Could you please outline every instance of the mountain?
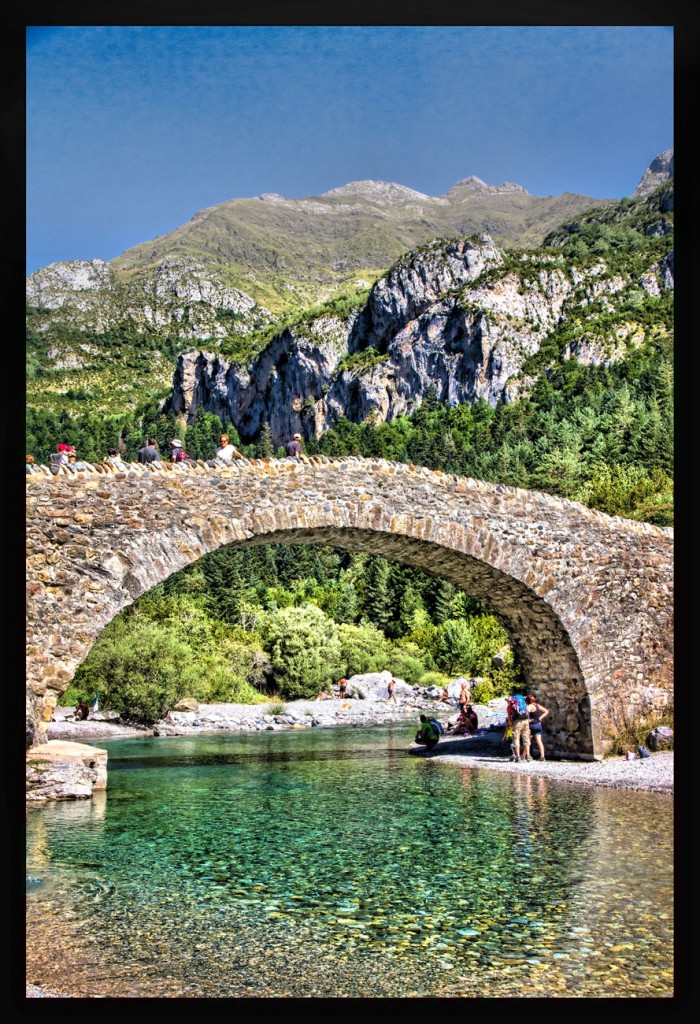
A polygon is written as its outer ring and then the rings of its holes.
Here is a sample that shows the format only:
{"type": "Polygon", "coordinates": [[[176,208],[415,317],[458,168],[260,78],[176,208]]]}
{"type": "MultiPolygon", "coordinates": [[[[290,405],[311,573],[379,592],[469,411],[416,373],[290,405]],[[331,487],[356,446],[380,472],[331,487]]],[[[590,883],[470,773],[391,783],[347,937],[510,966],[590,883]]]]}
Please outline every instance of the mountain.
{"type": "Polygon", "coordinates": [[[332,305],[279,331],[253,359],[243,364],[220,354],[194,348],[180,355],[169,407],[193,422],[199,408],[231,421],[245,443],[256,439],[268,423],[275,446],[299,430],[305,438],[319,437],[344,417],[353,422],[384,422],[415,411],[432,388],[440,401],[452,406],[483,400],[493,407],[526,394],[541,370],[558,360],[574,357],[581,363],[608,364],[621,360],[650,340],[670,336],[672,317],[673,261],[671,213],[667,211],[670,184],[645,200],[623,200],[564,226],[549,237],[547,247],[532,252],[502,251],[487,234],[452,242],[435,241],[404,255],[374,286],[366,300],[340,314],[332,305]]]}
{"type": "MultiPolygon", "coordinates": [[[[472,176],[456,183],[445,196],[430,197],[400,185],[383,182],[354,182],[309,199],[288,199],[274,194],[232,201],[204,211],[171,234],[132,249],[110,263],[99,260],[51,264],[27,278],[27,392],[30,407],[51,410],[111,412],[133,409],[148,396],[165,399],[172,390],[172,372],[179,353],[197,346],[247,370],[271,345],[282,354],[283,338],[312,330],[309,325],[337,321],[343,326],[327,328],[340,339],[340,358],[354,360],[355,371],[364,348],[372,359],[390,356],[389,335],[382,343],[375,318],[362,340],[359,325],[352,337],[345,337],[348,323],[365,323],[387,283],[386,272],[414,259],[422,246],[443,268],[435,278],[434,305],[446,300],[444,292],[467,283],[457,264],[465,253],[464,241],[487,229],[494,247],[504,254],[512,241],[525,256],[528,244],[562,246],[585,263],[589,250],[582,237],[605,221],[607,233],[628,216],[631,205],[645,222],[635,233],[654,232],[662,238],[672,231],[673,179],[660,188],[661,200],[649,206],[642,197],[614,203],[569,194],[537,199],[512,182],[493,187],[472,176]]],[[[672,170],[672,156],[660,155],[642,180],[672,170]]],[[[317,414],[319,424],[333,417],[327,410],[317,414]]],[[[420,322],[427,323],[428,310],[421,305],[420,322]]],[[[310,390],[300,400],[308,404],[314,397],[310,390]]],[[[598,247],[604,252],[608,242],[598,237],[598,247]]],[[[338,409],[351,406],[339,399],[338,409]]]]}
{"type": "Polygon", "coordinates": [[[632,194],[632,198],[645,197],[653,193],[655,189],[671,180],[674,175],[674,149],[669,149],[657,156],[646,170],[632,194]]]}
{"type": "Polygon", "coordinates": [[[436,237],[468,236],[485,230],[502,245],[539,245],[546,233],[564,220],[604,201],[573,194],[542,198],[529,195],[523,187],[508,182],[493,187],[472,176],[455,184],[444,196],[432,197],[395,183],[371,181],[352,182],[318,196],[293,199],[274,194],[234,200],[197,212],[192,220],[168,234],[129,249],[110,263],[120,280],[151,272],[164,262],[190,260],[202,266],[209,275],[252,296],[257,303],[276,313],[300,308],[325,299],[339,288],[372,283],[402,252],[436,237]]]}

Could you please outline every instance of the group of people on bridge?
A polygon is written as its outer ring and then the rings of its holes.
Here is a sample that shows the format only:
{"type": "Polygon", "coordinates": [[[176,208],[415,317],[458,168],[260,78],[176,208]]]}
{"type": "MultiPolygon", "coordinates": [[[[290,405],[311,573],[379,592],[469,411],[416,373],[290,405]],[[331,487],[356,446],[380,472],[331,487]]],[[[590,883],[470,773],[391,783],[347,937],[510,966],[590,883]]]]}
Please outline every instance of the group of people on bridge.
{"type": "MultiPolygon", "coordinates": [[[[59,443],[56,452],[50,456],[50,469],[57,475],[61,466],[74,464],[78,467],[75,446],[71,444],[59,443]]],[[[224,433],[219,436],[219,444],[209,465],[214,465],[214,459],[230,463],[235,459],[245,458],[232,443],[228,434],[224,433]]],[[[146,444],[137,452],[137,463],[145,464],[162,461],[157,439],[149,436],[146,444]]],[[[195,461],[185,450],[181,439],[175,438],[170,441],[170,453],[169,462],[174,463],[195,461]]],[[[298,432],[285,445],[286,456],[298,460],[302,453],[302,437],[298,432]]],[[[123,464],[124,460],[117,447],[109,447],[104,462],[115,465],[123,464]]],[[[33,455],[27,453],[25,458],[26,472],[30,472],[36,463],[33,455]]]]}

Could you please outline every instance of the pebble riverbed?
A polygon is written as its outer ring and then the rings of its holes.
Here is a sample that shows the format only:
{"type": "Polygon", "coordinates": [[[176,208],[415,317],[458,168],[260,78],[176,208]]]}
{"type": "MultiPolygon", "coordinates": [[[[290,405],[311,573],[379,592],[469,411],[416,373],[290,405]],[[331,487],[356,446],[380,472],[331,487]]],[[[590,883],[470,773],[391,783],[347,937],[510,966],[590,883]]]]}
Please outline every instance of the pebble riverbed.
{"type": "MultiPolygon", "coordinates": [[[[281,712],[278,705],[238,705],[230,704],[200,705],[196,711],[170,713],[168,722],[158,723],[155,729],[133,729],[103,715],[85,722],[68,721],[71,709],[57,708],[49,732],[49,739],[69,739],[98,744],[100,739],[160,735],[167,741],[167,736],[185,736],[203,733],[268,731],[346,726],[362,726],[401,721],[417,722],[419,714],[428,713],[446,722],[457,714],[455,709],[421,697],[396,704],[380,701],[330,699],[287,702],[281,712]]],[[[589,786],[625,788],[671,794],[673,790],[674,751],[657,752],[648,758],[629,761],[622,757],[613,757],[598,761],[537,761],[513,763],[498,733],[488,731],[479,736],[467,738],[444,736],[436,749],[428,755],[413,745],[413,752],[438,763],[476,770],[498,771],[548,777],[557,781],[589,786]]],[[[504,701],[492,701],[489,705],[476,707],[480,724],[484,729],[503,720],[504,701]]],[[[26,998],[71,998],[63,993],[33,985],[26,985],[26,998]]]]}

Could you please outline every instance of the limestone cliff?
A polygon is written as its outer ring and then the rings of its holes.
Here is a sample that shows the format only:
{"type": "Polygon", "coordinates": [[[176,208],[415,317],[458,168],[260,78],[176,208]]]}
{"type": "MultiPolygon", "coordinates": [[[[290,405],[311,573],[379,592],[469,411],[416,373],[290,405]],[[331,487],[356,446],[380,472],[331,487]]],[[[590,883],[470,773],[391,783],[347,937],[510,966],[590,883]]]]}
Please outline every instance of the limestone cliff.
{"type": "Polygon", "coordinates": [[[104,332],[126,321],[138,331],[172,329],[186,342],[226,336],[228,330],[220,316],[223,311],[225,321],[235,318],[237,332],[243,334],[267,322],[271,315],[246,293],[209,278],[200,264],[192,260],[169,260],[125,280],[117,275],[111,265],[100,259],[53,264],[30,275],[26,282],[27,306],[39,313],[52,313],[45,323],[60,323],[83,331],[104,332]]]}
{"type": "Polygon", "coordinates": [[[355,422],[388,420],[416,409],[432,385],[441,400],[453,405],[483,399],[490,404],[512,400],[528,388],[529,378],[522,370],[526,360],[564,323],[576,324],[575,337],[560,354],[596,364],[619,359],[645,339],[645,331],[631,314],[609,325],[600,314],[614,312],[634,297],[657,296],[673,285],[672,254],[646,267],[641,275],[613,271],[602,258],[581,267],[571,266],[557,251],[503,255],[487,234],[475,239],[432,243],[404,257],[373,288],[366,303],[344,320],[329,315],[280,332],[248,366],[237,365],[212,351],[192,349],[180,354],[171,406],[192,420],[200,406],[232,422],[245,442],[254,440],[265,423],[269,423],[276,446],[298,431],[305,437],[318,436],[344,416],[355,422]]]}
{"type": "Polygon", "coordinates": [[[643,175],[633,193],[632,197],[645,197],[653,193],[660,185],[664,184],[674,177],[674,149],[669,149],[658,155],[651,163],[643,175]]]}

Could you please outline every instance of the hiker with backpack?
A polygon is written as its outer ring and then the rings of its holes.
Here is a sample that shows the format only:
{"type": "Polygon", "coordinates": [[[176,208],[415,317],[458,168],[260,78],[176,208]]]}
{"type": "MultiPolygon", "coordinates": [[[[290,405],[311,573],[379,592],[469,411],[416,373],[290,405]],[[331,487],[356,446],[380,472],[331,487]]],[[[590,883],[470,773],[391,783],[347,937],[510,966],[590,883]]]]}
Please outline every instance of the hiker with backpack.
{"type": "Polygon", "coordinates": [[[434,721],[421,714],[420,716],[421,726],[415,737],[415,742],[419,744],[424,744],[428,752],[433,750],[439,740],[440,734],[439,730],[434,721]]]}
{"type": "Polygon", "coordinates": [[[530,750],[530,736],[529,713],[525,697],[519,693],[515,693],[507,699],[506,706],[507,724],[512,728],[512,753],[511,760],[515,762],[526,761],[531,761],[530,750]],[[523,753],[521,757],[521,742],[523,753]]]}
{"type": "Polygon", "coordinates": [[[182,443],[179,439],[174,439],[170,441],[171,451],[171,463],[178,463],[186,461],[192,461],[191,457],[184,450],[182,443]]]}

